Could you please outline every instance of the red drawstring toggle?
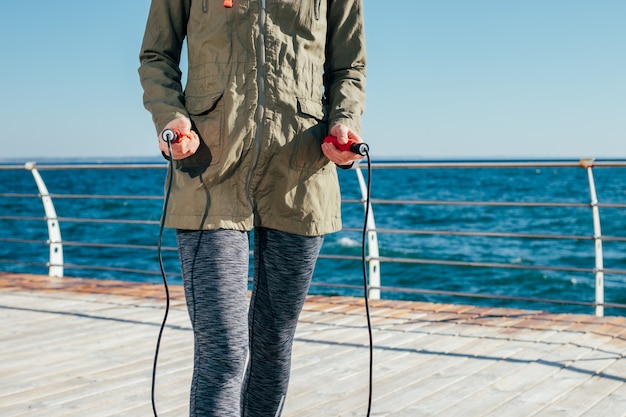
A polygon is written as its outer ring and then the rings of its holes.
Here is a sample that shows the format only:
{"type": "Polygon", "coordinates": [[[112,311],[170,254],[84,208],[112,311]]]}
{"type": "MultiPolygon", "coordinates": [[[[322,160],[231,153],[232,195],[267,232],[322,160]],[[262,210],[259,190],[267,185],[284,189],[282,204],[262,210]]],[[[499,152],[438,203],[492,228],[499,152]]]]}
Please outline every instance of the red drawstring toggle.
{"type": "Polygon", "coordinates": [[[233,1],[231,0],[224,0],[224,7],[231,8],[233,7],[233,1]]]}

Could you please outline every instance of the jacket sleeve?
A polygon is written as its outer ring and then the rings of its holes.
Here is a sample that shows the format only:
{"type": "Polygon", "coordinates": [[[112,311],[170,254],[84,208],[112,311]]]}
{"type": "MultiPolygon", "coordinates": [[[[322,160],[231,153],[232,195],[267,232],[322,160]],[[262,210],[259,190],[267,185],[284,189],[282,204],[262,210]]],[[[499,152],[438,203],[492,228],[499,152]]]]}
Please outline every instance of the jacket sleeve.
{"type": "Polygon", "coordinates": [[[342,123],[361,135],[361,119],[365,106],[365,94],[366,58],[362,0],[328,0],[328,28],[324,77],[326,97],[330,106],[329,121],[329,126],[342,123]]]}
{"type": "Polygon", "coordinates": [[[139,76],[144,92],[143,101],[146,108],[152,115],[157,132],[161,132],[165,125],[175,118],[188,115],[184,105],[183,87],[181,82],[182,74],[180,67],[181,54],[186,32],[191,0],[152,0],[140,54],[139,76]]]}

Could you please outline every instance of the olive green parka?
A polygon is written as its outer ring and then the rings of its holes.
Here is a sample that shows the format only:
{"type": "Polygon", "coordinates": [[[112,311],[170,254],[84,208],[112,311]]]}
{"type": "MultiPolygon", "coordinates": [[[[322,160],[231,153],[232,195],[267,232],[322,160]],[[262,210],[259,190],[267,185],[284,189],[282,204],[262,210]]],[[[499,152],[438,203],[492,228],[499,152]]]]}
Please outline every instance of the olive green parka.
{"type": "Polygon", "coordinates": [[[365,99],[365,41],[362,12],[362,0],[234,0],[232,8],[225,7],[222,0],[152,0],[140,56],[139,74],[144,91],[144,105],[151,112],[158,134],[175,117],[188,116],[201,139],[201,146],[194,155],[176,162],[166,225],[173,228],[195,230],[220,229],[249,230],[256,225],[301,235],[321,235],[339,230],[341,226],[339,185],[335,166],[323,154],[320,146],[330,127],[341,122],[359,134],[365,99]],[[185,39],[187,50],[187,70],[184,90],[180,62],[185,39]]]}

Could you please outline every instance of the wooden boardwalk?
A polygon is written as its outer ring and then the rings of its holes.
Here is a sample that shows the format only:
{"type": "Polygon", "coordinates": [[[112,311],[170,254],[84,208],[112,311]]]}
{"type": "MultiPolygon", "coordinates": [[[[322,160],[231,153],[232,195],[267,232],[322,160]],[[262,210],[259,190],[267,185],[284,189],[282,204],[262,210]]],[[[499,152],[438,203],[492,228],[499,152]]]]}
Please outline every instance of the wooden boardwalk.
{"type": "MultiPolygon", "coordinates": [[[[542,313],[535,311],[484,308],[412,302],[375,301],[371,304],[374,329],[374,396],[372,416],[418,417],[423,416],[504,417],[555,416],[615,417],[626,415],[626,318],[542,313]]],[[[163,290],[159,285],[77,279],[61,279],[19,274],[0,274],[0,417],[38,416],[59,417],[151,416],[150,387],[154,348],[164,309],[163,290]]],[[[369,351],[363,301],[348,297],[310,297],[302,314],[295,345],[292,380],[283,417],[366,416],[369,351]]],[[[172,287],[172,307],[162,343],[157,376],[157,406],[161,417],[186,416],[192,354],[192,335],[180,287],[172,287]]]]}

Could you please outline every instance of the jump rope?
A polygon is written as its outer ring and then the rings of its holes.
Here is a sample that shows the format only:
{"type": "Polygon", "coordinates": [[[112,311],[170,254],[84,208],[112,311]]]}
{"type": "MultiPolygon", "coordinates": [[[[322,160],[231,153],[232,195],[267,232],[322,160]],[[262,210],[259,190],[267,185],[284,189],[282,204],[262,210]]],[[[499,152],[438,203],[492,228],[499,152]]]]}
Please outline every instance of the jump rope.
{"type": "MultiPolygon", "coordinates": [[[[370,209],[371,181],[371,162],[368,144],[351,140],[346,144],[340,144],[335,136],[328,136],[323,141],[333,143],[339,150],[352,152],[367,157],[367,179],[364,223],[362,230],[362,250],[361,254],[364,296],[369,342],[369,383],[367,417],[370,417],[372,404],[373,378],[373,338],[369,304],[369,285],[367,277],[366,247],[367,237],[367,228],[370,209]]],[[[158,260],[166,297],[166,304],[163,318],[157,338],[152,372],[151,399],[154,417],[158,417],[155,395],[156,375],[159,351],[163,333],[169,313],[170,305],[170,293],[162,256],[162,241],[167,209],[169,202],[173,178],[173,162],[171,144],[179,141],[183,135],[176,130],[166,129],[161,133],[161,139],[167,143],[169,159],[167,177],[168,178],[163,205],[157,244],[158,260]]]]}

